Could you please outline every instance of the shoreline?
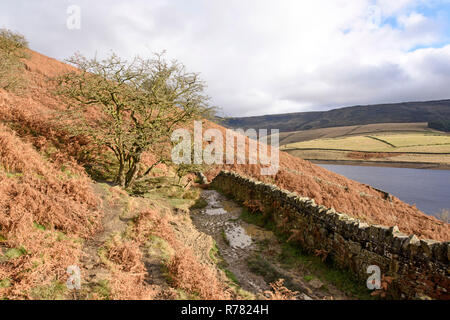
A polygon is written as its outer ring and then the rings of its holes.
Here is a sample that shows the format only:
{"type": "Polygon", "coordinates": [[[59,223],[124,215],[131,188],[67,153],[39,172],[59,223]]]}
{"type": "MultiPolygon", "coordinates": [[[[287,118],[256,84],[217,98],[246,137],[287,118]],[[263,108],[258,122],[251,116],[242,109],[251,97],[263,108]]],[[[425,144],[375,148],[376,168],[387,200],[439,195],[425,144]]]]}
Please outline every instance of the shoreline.
{"type": "Polygon", "coordinates": [[[366,161],[350,160],[331,160],[317,159],[313,159],[301,158],[316,164],[344,165],[360,166],[377,167],[409,168],[412,169],[444,170],[450,170],[450,164],[429,163],[423,162],[406,162],[376,161],[372,161],[364,160],[366,161]]]}

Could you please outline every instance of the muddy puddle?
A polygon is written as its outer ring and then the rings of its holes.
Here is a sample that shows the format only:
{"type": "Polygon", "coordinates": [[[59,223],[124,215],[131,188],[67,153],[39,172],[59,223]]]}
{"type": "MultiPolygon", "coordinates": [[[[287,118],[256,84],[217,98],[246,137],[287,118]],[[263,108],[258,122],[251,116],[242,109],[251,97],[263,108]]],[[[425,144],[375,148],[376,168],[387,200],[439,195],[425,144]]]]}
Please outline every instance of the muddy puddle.
{"type": "Polygon", "coordinates": [[[241,220],[242,207],[214,190],[202,190],[202,196],[208,204],[205,208],[193,210],[191,214],[192,221],[198,230],[213,237],[216,242],[220,255],[224,261],[222,267],[232,273],[240,286],[245,290],[256,295],[270,289],[269,283],[275,281],[279,278],[287,279],[289,284],[288,288],[299,292],[298,299],[326,299],[332,296],[338,297],[343,295],[334,289],[331,295],[328,288],[322,291],[323,283],[317,280],[312,285],[305,283],[304,278],[306,273],[301,270],[284,269],[276,259],[282,252],[281,244],[277,238],[272,232],[241,220]]]}
{"type": "Polygon", "coordinates": [[[247,260],[254,252],[257,248],[257,242],[251,236],[252,232],[246,231],[251,229],[250,225],[239,219],[243,209],[234,202],[226,198],[214,190],[204,190],[201,196],[207,201],[208,205],[203,209],[197,210],[191,215],[194,225],[201,231],[212,236],[216,242],[221,256],[225,262],[225,268],[233,273],[236,277],[241,287],[246,290],[253,293],[258,293],[265,290],[269,290],[269,287],[262,277],[250,271],[247,265],[247,260]]]}

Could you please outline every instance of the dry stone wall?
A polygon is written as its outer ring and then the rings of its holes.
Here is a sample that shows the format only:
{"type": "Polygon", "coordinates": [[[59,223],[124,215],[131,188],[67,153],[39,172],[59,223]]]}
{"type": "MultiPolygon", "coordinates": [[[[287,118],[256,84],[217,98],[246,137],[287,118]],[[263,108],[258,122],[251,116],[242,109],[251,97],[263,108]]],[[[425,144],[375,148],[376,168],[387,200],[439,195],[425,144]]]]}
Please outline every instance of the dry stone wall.
{"type": "Polygon", "coordinates": [[[396,299],[414,299],[421,298],[450,299],[450,269],[449,265],[450,255],[450,243],[430,240],[422,240],[414,235],[406,235],[399,232],[398,227],[388,227],[377,225],[370,225],[326,207],[316,204],[313,199],[302,197],[297,194],[281,189],[274,185],[266,184],[237,174],[233,172],[222,171],[211,183],[214,188],[230,196],[243,203],[257,203],[263,214],[268,215],[276,224],[279,231],[290,236],[290,240],[295,242],[308,252],[325,254],[327,258],[341,268],[351,270],[359,281],[365,282],[369,276],[366,269],[371,265],[379,266],[388,286],[387,294],[396,299]]]}

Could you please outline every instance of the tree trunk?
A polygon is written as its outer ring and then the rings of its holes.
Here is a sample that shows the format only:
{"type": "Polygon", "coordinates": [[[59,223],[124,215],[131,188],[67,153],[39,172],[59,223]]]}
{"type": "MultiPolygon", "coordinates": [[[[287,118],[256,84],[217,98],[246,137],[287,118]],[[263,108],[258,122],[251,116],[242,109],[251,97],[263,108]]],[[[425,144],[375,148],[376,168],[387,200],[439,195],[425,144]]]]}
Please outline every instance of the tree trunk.
{"type": "Polygon", "coordinates": [[[131,187],[134,183],[137,177],[138,171],[139,173],[140,163],[140,156],[135,156],[137,157],[133,157],[133,164],[126,174],[125,186],[126,188],[131,187]]]}
{"type": "Polygon", "coordinates": [[[121,187],[125,187],[125,181],[126,183],[125,174],[125,167],[124,163],[120,163],[119,166],[118,174],[117,174],[115,182],[117,184],[121,187]]]}

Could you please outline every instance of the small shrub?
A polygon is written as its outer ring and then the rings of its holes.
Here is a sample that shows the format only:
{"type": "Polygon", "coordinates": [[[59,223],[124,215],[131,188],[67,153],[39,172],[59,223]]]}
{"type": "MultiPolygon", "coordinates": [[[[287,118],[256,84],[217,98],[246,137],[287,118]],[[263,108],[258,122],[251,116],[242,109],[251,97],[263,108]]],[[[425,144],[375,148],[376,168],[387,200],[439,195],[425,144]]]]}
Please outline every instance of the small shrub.
{"type": "Polygon", "coordinates": [[[12,55],[23,58],[27,57],[24,50],[28,48],[28,43],[24,36],[20,34],[7,29],[0,29],[0,50],[8,55],[12,55]]]}
{"type": "Polygon", "coordinates": [[[27,57],[26,50],[28,47],[28,43],[23,35],[11,31],[6,29],[0,29],[0,88],[7,90],[16,90],[25,88],[26,82],[23,73],[25,67],[21,59],[26,58],[27,57]]]}
{"type": "Polygon", "coordinates": [[[290,290],[284,286],[284,281],[283,279],[279,279],[279,280],[275,282],[270,284],[271,287],[273,291],[266,291],[265,294],[268,295],[268,300],[296,300],[296,296],[300,293],[295,291],[295,292],[290,290]]]}
{"type": "Polygon", "coordinates": [[[448,223],[450,223],[450,209],[442,209],[441,212],[440,212],[436,214],[436,218],[437,218],[442,221],[448,223]]]}
{"type": "Polygon", "coordinates": [[[264,208],[259,200],[247,200],[245,201],[244,201],[243,205],[249,209],[251,213],[264,212],[264,208]]]}
{"type": "Polygon", "coordinates": [[[278,279],[283,278],[283,284],[285,280],[287,285],[287,286],[294,289],[297,287],[294,283],[292,278],[286,274],[281,272],[271,263],[262,257],[262,256],[258,254],[252,257],[247,260],[247,264],[250,270],[255,273],[262,276],[267,283],[275,283],[278,279]]]}
{"type": "Polygon", "coordinates": [[[130,272],[137,275],[138,274],[143,275],[145,272],[145,268],[142,262],[142,253],[139,248],[139,245],[131,241],[123,241],[115,237],[109,247],[107,257],[110,261],[114,263],[118,269],[126,272],[130,272]]]}
{"type": "Polygon", "coordinates": [[[194,204],[189,208],[192,209],[201,209],[205,208],[208,204],[208,202],[206,200],[202,198],[198,198],[194,204]]]}
{"type": "Polygon", "coordinates": [[[194,200],[199,198],[200,193],[200,189],[196,188],[190,188],[183,193],[182,197],[183,199],[187,199],[194,200]]]}

